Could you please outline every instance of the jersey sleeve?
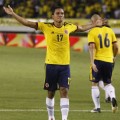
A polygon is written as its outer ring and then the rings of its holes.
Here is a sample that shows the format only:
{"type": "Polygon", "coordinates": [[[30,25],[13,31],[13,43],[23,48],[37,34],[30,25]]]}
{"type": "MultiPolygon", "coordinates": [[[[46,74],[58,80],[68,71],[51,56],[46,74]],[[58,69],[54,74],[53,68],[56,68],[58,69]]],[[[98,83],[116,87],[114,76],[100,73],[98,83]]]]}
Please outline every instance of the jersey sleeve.
{"type": "Polygon", "coordinates": [[[112,42],[116,42],[117,40],[114,32],[112,30],[112,42]]]}
{"type": "Polygon", "coordinates": [[[38,22],[38,30],[41,30],[43,33],[45,29],[45,24],[42,22],[38,22]]]}
{"type": "Polygon", "coordinates": [[[94,40],[94,36],[91,30],[88,34],[88,44],[96,42],[94,40]]]}
{"type": "Polygon", "coordinates": [[[77,25],[71,24],[69,28],[69,31],[70,33],[76,31],[77,29],[77,25]]]}

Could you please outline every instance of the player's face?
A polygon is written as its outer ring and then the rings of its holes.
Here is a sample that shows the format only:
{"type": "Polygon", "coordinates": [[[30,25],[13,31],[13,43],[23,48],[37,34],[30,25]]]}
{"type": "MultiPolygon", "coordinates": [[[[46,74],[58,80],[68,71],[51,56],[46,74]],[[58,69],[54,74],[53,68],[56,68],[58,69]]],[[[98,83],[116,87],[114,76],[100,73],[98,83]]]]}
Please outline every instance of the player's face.
{"type": "Polygon", "coordinates": [[[54,22],[58,22],[59,23],[63,22],[64,18],[64,10],[60,8],[58,9],[56,9],[53,15],[52,16],[52,17],[54,21],[54,22]]]}

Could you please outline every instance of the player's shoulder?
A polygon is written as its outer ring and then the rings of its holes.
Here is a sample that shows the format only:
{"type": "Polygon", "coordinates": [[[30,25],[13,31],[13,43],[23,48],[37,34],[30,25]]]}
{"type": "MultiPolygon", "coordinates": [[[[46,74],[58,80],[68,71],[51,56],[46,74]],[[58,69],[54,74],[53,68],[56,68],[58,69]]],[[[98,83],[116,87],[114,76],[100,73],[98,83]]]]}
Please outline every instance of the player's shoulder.
{"type": "Polygon", "coordinates": [[[64,26],[70,26],[75,25],[73,23],[65,22],[64,21],[64,26]]]}
{"type": "Polygon", "coordinates": [[[99,28],[97,27],[93,27],[95,28],[91,28],[88,32],[89,34],[92,33],[96,33],[94,32],[98,31],[99,28]]]}
{"type": "Polygon", "coordinates": [[[41,24],[45,26],[53,26],[53,23],[49,22],[38,22],[38,24],[41,24]]]}
{"type": "Polygon", "coordinates": [[[44,26],[45,25],[50,27],[53,26],[53,23],[49,22],[44,22],[44,26]]]}
{"type": "Polygon", "coordinates": [[[53,23],[49,22],[44,22],[44,24],[49,25],[53,25],[53,23]]]}
{"type": "Polygon", "coordinates": [[[107,26],[105,25],[101,27],[104,29],[112,30],[110,26],[107,26]]]}
{"type": "Polygon", "coordinates": [[[108,26],[103,26],[99,27],[100,26],[92,28],[89,30],[89,33],[94,33],[99,32],[106,29],[106,30],[109,29],[111,30],[111,28],[106,27],[108,26]]]}
{"type": "Polygon", "coordinates": [[[109,26],[103,26],[104,31],[106,31],[113,32],[112,28],[109,26]]]}

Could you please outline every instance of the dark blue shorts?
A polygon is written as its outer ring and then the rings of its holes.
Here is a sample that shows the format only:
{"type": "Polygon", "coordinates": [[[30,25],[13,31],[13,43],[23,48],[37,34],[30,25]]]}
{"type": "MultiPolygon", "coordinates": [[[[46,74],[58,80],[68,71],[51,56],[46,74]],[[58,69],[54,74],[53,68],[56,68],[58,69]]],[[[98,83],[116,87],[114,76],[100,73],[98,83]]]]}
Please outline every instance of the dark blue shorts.
{"type": "Polygon", "coordinates": [[[98,70],[98,72],[94,72],[92,68],[91,67],[90,78],[91,81],[96,83],[100,81],[101,80],[103,80],[104,83],[109,83],[107,84],[111,83],[112,72],[113,68],[113,63],[101,61],[99,60],[95,60],[94,62],[98,70]]]}
{"type": "Polygon", "coordinates": [[[44,87],[45,90],[54,91],[60,88],[61,87],[69,88],[70,80],[71,80],[70,77],[70,69],[69,65],[60,65],[46,64],[46,73],[44,87]]]}

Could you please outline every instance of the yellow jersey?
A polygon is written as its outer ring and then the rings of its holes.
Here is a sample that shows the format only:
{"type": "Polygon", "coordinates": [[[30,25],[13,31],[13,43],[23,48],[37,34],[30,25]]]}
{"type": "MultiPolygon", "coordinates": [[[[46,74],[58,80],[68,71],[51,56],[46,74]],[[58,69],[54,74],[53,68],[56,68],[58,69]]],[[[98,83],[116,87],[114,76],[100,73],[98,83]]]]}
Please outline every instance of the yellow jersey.
{"type": "Polygon", "coordinates": [[[98,27],[92,28],[88,34],[88,44],[93,43],[95,43],[95,50],[96,48],[94,59],[103,61],[107,62],[111,62],[112,64],[113,60],[113,48],[112,43],[117,41],[116,38],[116,37],[112,29],[108,27],[104,26],[102,27],[98,27]]]}
{"type": "Polygon", "coordinates": [[[47,50],[45,63],[49,64],[66,65],[70,64],[70,50],[69,35],[70,33],[75,31],[77,28],[77,26],[73,24],[68,23],[64,23],[64,25],[60,28],[55,27],[53,23],[48,23],[38,22],[38,30],[40,30],[44,33],[47,45],[47,50]]]}

